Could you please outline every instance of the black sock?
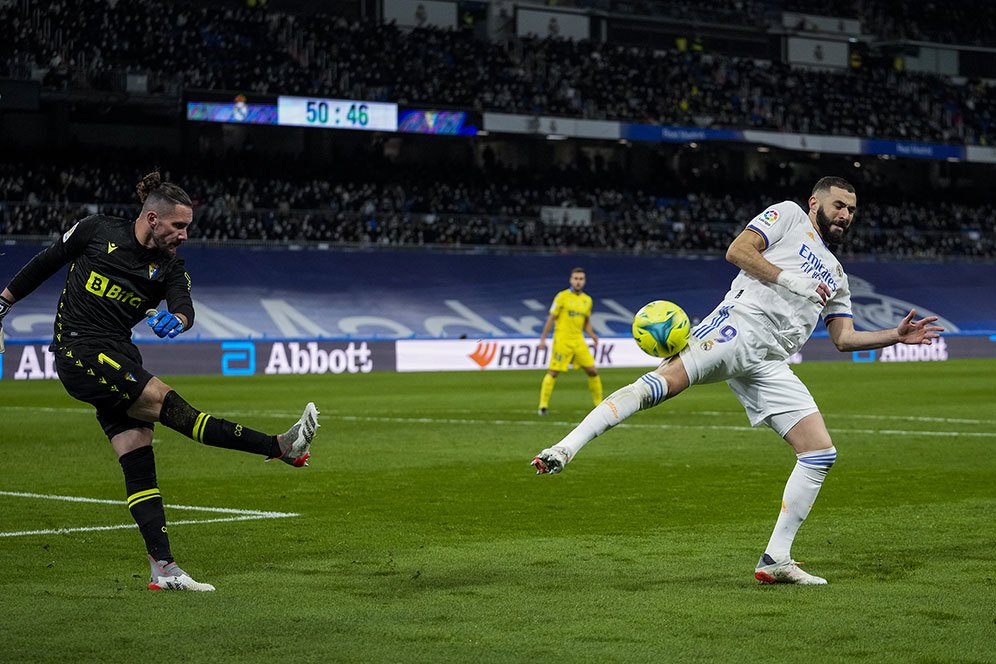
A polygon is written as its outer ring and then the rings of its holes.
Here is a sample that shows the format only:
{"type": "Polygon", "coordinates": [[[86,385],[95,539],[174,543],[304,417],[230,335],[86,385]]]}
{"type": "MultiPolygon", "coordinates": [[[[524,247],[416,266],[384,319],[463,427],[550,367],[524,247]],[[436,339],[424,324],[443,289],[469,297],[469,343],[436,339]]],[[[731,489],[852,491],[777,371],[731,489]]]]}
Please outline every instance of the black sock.
{"type": "Polygon", "coordinates": [[[275,436],[262,433],[235,423],[214,417],[196,410],[174,391],[170,390],[164,398],[159,420],[164,425],[197,441],[211,446],[244,451],[271,457],[281,457],[281,452],[275,436]]]}
{"type": "Polygon", "coordinates": [[[152,446],[144,446],[123,455],[119,459],[125,479],[128,507],[145,541],[148,553],[158,561],[173,562],[167,531],[162,498],[157,485],[154,454],[152,446]]]}

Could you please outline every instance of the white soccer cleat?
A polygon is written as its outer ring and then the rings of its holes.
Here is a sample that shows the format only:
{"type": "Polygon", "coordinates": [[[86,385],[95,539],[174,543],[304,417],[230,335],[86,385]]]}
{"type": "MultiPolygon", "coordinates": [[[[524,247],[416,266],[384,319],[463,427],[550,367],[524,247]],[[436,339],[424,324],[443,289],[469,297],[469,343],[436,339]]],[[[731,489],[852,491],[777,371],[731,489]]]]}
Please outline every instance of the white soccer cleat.
{"type": "Polygon", "coordinates": [[[174,562],[168,563],[156,560],[149,554],[149,560],[151,572],[148,588],[154,590],[181,590],[206,592],[215,591],[215,586],[195,581],[174,562]]]}
{"type": "Polygon", "coordinates": [[[308,402],[301,417],[285,434],[280,435],[278,442],[282,455],[278,457],[268,457],[266,461],[276,458],[290,465],[297,467],[308,466],[307,461],[310,456],[310,446],[320,426],[318,419],[319,412],[313,402],[308,402]]]}
{"type": "Polygon", "coordinates": [[[828,583],[826,579],[808,573],[801,569],[800,564],[793,560],[789,559],[778,563],[765,552],[758,563],[754,575],[757,580],[764,584],[772,584],[781,583],[803,585],[824,585],[828,583]]]}
{"type": "Polygon", "coordinates": [[[566,448],[556,446],[551,448],[545,449],[536,456],[530,464],[536,469],[536,474],[556,474],[562,471],[566,465],[570,460],[569,452],[566,448]]]}

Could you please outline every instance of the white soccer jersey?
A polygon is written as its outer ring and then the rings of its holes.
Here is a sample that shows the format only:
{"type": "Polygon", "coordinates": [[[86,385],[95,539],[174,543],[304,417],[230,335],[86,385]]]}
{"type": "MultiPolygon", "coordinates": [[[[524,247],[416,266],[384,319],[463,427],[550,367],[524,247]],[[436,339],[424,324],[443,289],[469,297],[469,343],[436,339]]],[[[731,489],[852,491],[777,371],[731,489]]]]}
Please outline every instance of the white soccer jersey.
{"type": "Polygon", "coordinates": [[[794,202],[784,201],[768,208],[747,224],[746,228],[761,236],[765,244],[762,254],[764,258],[776,266],[791,273],[808,276],[824,282],[833,294],[825,306],[819,305],[776,284],[759,280],[743,271],[735,278],[725,299],[742,312],[765,317],[771,321],[780,337],[777,341],[789,354],[796,353],[810,337],[822,313],[826,321],[836,317],[852,317],[850,293],[847,277],[839,262],[823,242],[806,212],[794,202]]]}

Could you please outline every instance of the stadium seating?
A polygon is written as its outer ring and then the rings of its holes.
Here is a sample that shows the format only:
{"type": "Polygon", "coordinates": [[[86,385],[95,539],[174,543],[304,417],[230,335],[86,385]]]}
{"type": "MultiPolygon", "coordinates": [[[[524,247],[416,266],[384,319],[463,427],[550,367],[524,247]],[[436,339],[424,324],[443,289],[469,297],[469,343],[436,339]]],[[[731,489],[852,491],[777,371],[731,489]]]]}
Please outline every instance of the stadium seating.
{"type": "MultiPolygon", "coordinates": [[[[11,28],[0,46],[0,76],[40,79],[48,89],[115,89],[115,78],[134,71],[150,74],[150,92],[176,96],[184,88],[265,93],[309,93],[511,112],[715,127],[760,128],[791,132],[989,145],[996,130],[996,91],[978,81],[960,81],[875,66],[844,72],[815,71],[717,54],[553,39],[519,38],[489,44],[468,31],[421,28],[412,31],[368,21],[255,10],[225,2],[102,2],[79,5],[56,0],[44,3],[0,3],[0,23],[11,28]]],[[[640,253],[721,252],[737,229],[768,202],[801,195],[797,186],[764,184],[764,199],[741,176],[708,183],[702,175],[641,189],[623,171],[575,165],[574,170],[521,173],[492,163],[477,172],[388,166],[339,172],[324,179],[300,172],[256,169],[246,153],[219,168],[179,169],[171,176],[194,196],[199,215],[191,237],[208,240],[309,241],[367,245],[509,246],[545,249],[581,248],[640,253]],[[543,206],[590,208],[592,223],[574,226],[540,221],[543,206]]],[[[131,216],[138,165],[161,160],[79,153],[62,161],[6,157],[0,165],[0,235],[51,236],[92,211],[131,216]]],[[[692,21],[763,26],[783,10],[861,18],[866,31],[903,38],[935,38],[963,43],[992,34],[993,3],[971,0],[940,12],[933,3],[835,0],[719,0],[713,3],[591,0],[572,3],[579,7],[692,21]],[[973,11],[973,21],[958,20],[973,11]]],[[[993,205],[938,191],[896,196],[868,178],[858,186],[874,185],[877,198],[863,206],[848,249],[851,253],[922,257],[994,255],[993,205]]]]}
{"type": "MultiPolygon", "coordinates": [[[[416,178],[409,170],[397,168],[381,181],[352,181],[177,174],[174,179],[197,201],[198,213],[190,237],[203,240],[308,241],[353,245],[414,246],[515,247],[546,251],[576,249],[655,254],[722,252],[744,224],[773,200],[797,198],[800,192],[766,186],[763,197],[746,189],[723,195],[710,191],[686,192],[680,196],[661,191],[645,191],[611,183],[596,187],[579,175],[575,185],[508,174],[483,177],[416,178]],[[566,205],[592,209],[591,225],[547,224],[540,220],[541,207],[566,205]]],[[[0,168],[0,235],[54,236],[85,215],[98,211],[128,218],[136,213],[132,188],[138,174],[134,169],[97,166],[80,161],[71,166],[8,164],[0,168]]],[[[889,200],[887,195],[861,205],[860,216],[843,255],[866,254],[905,257],[951,257],[996,256],[995,207],[938,200],[889,200]]]]}
{"type": "MultiPolygon", "coordinates": [[[[0,76],[41,78],[48,86],[110,88],[113,77],[136,71],[148,72],[153,91],[177,93],[182,88],[249,92],[320,94],[334,97],[418,103],[507,112],[697,126],[774,129],[780,131],[973,144],[992,144],[996,115],[996,91],[976,81],[955,82],[935,76],[877,67],[841,72],[795,70],[781,64],[702,53],[567,40],[524,38],[496,44],[480,41],[471,32],[423,28],[407,31],[394,26],[327,16],[315,17],[178,3],[87,3],[79,8],[58,0],[40,7],[31,2],[0,5],[0,23],[14,27],[0,47],[0,76]],[[73,11],[74,30],[58,29],[73,11]]],[[[935,12],[906,3],[916,26],[934,25],[935,12]]],[[[991,11],[982,13],[984,25],[992,25],[991,11]]]]}

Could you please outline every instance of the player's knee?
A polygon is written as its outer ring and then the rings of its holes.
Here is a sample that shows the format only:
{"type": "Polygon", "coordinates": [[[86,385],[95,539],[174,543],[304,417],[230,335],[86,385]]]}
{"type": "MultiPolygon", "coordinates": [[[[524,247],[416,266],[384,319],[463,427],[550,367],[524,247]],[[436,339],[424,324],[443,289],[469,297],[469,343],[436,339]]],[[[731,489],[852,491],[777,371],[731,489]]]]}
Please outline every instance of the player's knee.
{"type": "Polygon", "coordinates": [[[654,373],[665,381],[667,388],[667,398],[673,397],[685,390],[690,386],[690,380],[681,358],[677,356],[661,364],[654,373]]]}
{"type": "Polygon", "coordinates": [[[834,444],[830,434],[824,427],[822,430],[815,433],[812,438],[808,446],[813,451],[819,451],[828,452],[832,450],[835,451],[834,444]]]}
{"type": "Polygon", "coordinates": [[[140,396],[128,411],[129,416],[148,421],[155,421],[159,419],[159,414],[167,394],[173,389],[156,377],[152,377],[143,390],[140,396]]]}
{"type": "Polygon", "coordinates": [[[134,428],[120,433],[110,438],[111,445],[117,454],[119,458],[127,454],[143,447],[151,445],[153,437],[153,433],[152,429],[140,428],[134,428]]]}
{"type": "Polygon", "coordinates": [[[146,386],[142,394],[142,399],[151,404],[157,404],[161,406],[164,399],[168,393],[172,391],[172,388],[157,377],[153,377],[146,386]]]}

